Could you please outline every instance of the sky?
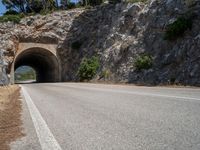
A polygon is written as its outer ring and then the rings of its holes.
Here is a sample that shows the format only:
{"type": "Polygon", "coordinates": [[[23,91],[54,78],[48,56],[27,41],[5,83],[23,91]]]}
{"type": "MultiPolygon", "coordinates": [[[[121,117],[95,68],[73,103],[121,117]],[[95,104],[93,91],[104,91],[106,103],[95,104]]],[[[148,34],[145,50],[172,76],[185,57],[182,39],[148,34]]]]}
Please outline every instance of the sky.
{"type": "MultiPolygon", "coordinates": [[[[5,7],[2,3],[2,0],[0,0],[0,15],[1,15],[6,12],[6,8],[5,7]]],[[[77,2],[79,0],[70,0],[73,2],[77,2]]],[[[61,0],[57,0],[59,1],[61,0]]]]}
{"type": "Polygon", "coordinates": [[[0,15],[2,15],[6,10],[5,6],[2,4],[2,0],[0,0],[0,15]]]}

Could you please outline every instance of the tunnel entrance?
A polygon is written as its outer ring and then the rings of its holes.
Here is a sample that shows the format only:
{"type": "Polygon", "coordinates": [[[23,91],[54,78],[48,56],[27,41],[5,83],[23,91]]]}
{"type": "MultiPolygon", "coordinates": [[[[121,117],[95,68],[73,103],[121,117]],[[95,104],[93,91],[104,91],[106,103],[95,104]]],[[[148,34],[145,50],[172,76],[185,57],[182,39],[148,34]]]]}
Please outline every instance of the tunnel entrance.
{"type": "Polygon", "coordinates": [[[14,71],[16,71],[16,69],[22,66],[29,66],[33,68],[35,70],[36,74],[36,82],[55,82],[59,81],[59,63],[57,57],[51,52],[45,49],[41,48],[31,48],[21,52],[21,53],[16,56],[14,63],[14,71]]]}

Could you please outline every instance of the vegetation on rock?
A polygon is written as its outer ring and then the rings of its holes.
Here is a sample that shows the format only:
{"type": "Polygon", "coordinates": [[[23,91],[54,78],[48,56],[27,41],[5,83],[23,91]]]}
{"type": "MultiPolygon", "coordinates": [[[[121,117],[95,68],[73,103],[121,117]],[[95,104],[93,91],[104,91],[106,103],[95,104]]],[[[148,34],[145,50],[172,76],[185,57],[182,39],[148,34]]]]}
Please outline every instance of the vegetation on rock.
{"type": "Polygon", "coordinates": [[[168,25],[167,28],[164,39],[169,40],[173,40],[184,35],[185,31],[192,28],[192,21],[191,19],[187,19],[183,17],[178,18],[175,22],[172,22],[174,23],[168,25]]]}
{"type": "MultiPolygon", "coordinates": [[[[21,18],[21,15],[18,14],[24,14],[26,15],[31,14],[31,15],[39,13],[42,15],[45,15],[50,13],[56,10],[65,9],[70,9],[80,7],[90,8],[88,7],[99,5],[106,1],[102,0],[85,0],[79,1],[76,3],[69,0],[59,0],[61,1],[55,0],[2,0],[3,6],[4,4],[8,11],[5,14],[4,12],[4,16],[0,17],[0,22],[4,22],[11,21],[17,23],[19,23],[21,18]]],[[[146,2],[149,0],[128,0],[127,2],[135,3],[136,2],[146,2]]],[[[109,3],[113,3],[113,4],[122,2],[120,1],[122,0],[108,0],[109,3]]]]}
{"type": "Polygon", "coordinates": [[[4,15],[18,15],[19,13],[17,11],[13,10],[9,10],[5,12],[4,15]]]}
{"type": "Polygon", "coordinates": [[[143,54],[139,56],[138,56],[135,62],[135,66],[137,70],[148,69],[152,67],[153,63],[153,61],[152,56],[151,56],[147,54],[143,54]]]}
{"type": "Polygon", "coordinates": [[[5,15],[0,17],[0,22],[3,23],[1,22],[6,22],[10,21],[15,23],[19,23],[21,19],[23,16],[24,15],[19,15],[21,14],[17,15],[5,15]]]}
{"type": "Polygon", "coordinates": [[[13,15],[13,12],[28,14],[29,13],[42,13],[46,12],[51,11],[62,9],[69,9],[82,6],[92,6],[99,5],[104,2],[102,1],[104,0],[85,0],[79,1],[76,3],[70,0],[59,0],[61,1],[55,0],[2,0],[2,2],[9,11],[8,13],[10,14],[10,11],[13,15]]]}
{"type": "Polygon", "coordinates": [[[87,80],[87,81],[92,79],[96,74],[99,67],[100,66],[99,59],[98,57],[94,57],[94,56],[91,58],[83,58],[77,73],[79,77],[80,81],[82,81],[87,80]]]}
{"type": "Polygon", "coordinates": [[[103,80],[109,79],[111,75],[111,71],[108,69],[106,69],[102,71],[100,75],[100,78],[98,79],[105,79],[103,80]]]}
{"type": "MultiPolygon", "coordinates": [[[[93,76],[100,79],[105,79],[108,77],[108,81],[126,81],[134,83],[163,84],[171,82],[193,85],[200,85],[199,57],[199,45],[200,35],[199,31],[200,25],[200,12],[199,5],[188,9],[181,1],[152,1],[152,3],[144,4],[145,3],[130,4],[122,3],[115,5],[111,4],[94,7],[90,10],[80,9],[65,11],[60,11],[44,17],[39,15],[35,16],[27,17],[21,20],[21,25],[13,26],[6,24],[1,25],[1,39],[2,50],[4,49],[9,52],[5,54],[5,58],[9,58],[9,66],[4,68],[9,70],[18,49],[17,43],[22,42],[37,42],[50,44],[56,40],[61,66],[61,75],[63,81],[73,81],[78,78],[84,81],[84,78],[80,71],[78,76],[77,71],[83,57],[97,53],[101,59],[101,66],[98,70],[98,76],[93,76]],[[163,28],[167,23],[170,24],[165,31],[168,38],[174,42],[163,41],[163,28]],[[187,28],[187,38],[180,38],[176,41],[177,33],[181,33],[179,37],[183,36],[186,30],[187,28]],[[192,23],[192,31],[189,32],[188,22],[190,17],[192,23]],[[148,56],[140,56],[144,51],[149,53],[154,57],[148,56]],[[110,78],[108,72],[103,69],[112,69],[110,78]],[[181,15],[184,19],[177,19],[181,15]],[[12,38],[15,34],[16,39],[12,38]],[[152,68],[153,69],[145,70],[144,69],[152,68]]],[[[189,26],[191,25],[190,21],[189,26]]]]}
{"type": "Polygon", "coordinates": [[[14,10],[20,13],[35,12],[41,11],[43,9],[54,9],[54,8],[59,5],[57,5],[58,1],[56,0],[2,0],[2,2],[6,7],[9,10],[14,10]]]}

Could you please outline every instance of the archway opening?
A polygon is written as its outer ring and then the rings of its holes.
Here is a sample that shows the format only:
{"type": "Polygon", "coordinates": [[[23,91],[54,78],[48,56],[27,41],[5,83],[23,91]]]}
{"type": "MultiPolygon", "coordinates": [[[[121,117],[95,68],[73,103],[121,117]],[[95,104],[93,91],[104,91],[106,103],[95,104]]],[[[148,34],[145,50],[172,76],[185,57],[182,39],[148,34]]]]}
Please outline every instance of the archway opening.
{"type": "Polygon", "coordinates": [[[36,73],[36,82],[55,82],[59,81],[59,64],[57,58],[54,54],[47,50],[42,48],[33,48],[25,50],[18,55],[17,56],[15,60],[14,66],[14,70],[16,73],[16,70],[20,67],[24,66],[28,66],[34,69],[36,73]]]}
{"type": "Polygon", "coordinates": [[[37,74],[35,70],[31,67],[27,66],[22,66],[18,67],[15,71],[15,76],[14,74],[15,79],[15,83],[31,83],[36,82],[36,78],[37,74]]]}

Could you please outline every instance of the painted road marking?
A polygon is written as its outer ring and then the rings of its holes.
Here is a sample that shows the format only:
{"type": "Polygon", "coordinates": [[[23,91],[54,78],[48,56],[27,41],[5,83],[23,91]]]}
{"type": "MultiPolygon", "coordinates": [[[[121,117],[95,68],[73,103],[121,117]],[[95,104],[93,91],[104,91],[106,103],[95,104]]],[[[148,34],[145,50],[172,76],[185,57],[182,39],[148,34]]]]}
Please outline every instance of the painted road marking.
{"type": "Polygon", "coordinates": [[[21,86],[22,92],[24,96],[26,102],[32,119],[37,135],[39,139],[40,145],[41,143],[42,150],[62,150],[60,146],[53,135],[48,127],[48,126],[45,121],[42,117],[39,111],[36,107],[28,93],[23,86],[21,86]]]}

